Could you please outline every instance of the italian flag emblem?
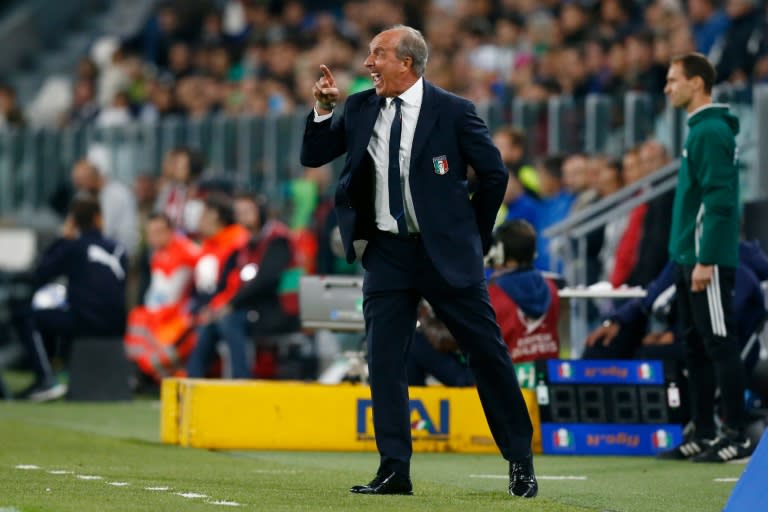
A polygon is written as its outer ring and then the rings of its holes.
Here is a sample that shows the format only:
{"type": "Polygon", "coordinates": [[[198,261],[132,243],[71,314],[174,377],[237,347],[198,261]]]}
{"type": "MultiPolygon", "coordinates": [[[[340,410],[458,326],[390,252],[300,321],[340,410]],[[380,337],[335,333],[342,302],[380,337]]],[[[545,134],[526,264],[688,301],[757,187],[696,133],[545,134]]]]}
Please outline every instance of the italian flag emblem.
{"type": "Polygon", "coordinates": [[[664,449],[669,447],[671,443],[670,437],[666,431],[660,429],[653,433],[652,443],[654,448],[659,449],[664,449]]]}
{"type": "Polygon", "coordinates": [[[653,371],[651,365],[647,363],[642,363],[638,368],[638,377],[643,380],[649,380],[653,378],[653,371]]]}
{"type": "Polygon", "coordinates": [[[564,362],[559,365],[558,369],[558,373],[559,377],[567,379],[572,377],[572,369],[571,365],[567,362],[564,362]]]}
{"type": "Polygon", "coordinates": [[[554,432],[554,438],[553,440],[555,447],[562,448],[569,448],[573,447],[574,442],[573,438],[573,434],[565,428],[561,428],[554,432]]]}

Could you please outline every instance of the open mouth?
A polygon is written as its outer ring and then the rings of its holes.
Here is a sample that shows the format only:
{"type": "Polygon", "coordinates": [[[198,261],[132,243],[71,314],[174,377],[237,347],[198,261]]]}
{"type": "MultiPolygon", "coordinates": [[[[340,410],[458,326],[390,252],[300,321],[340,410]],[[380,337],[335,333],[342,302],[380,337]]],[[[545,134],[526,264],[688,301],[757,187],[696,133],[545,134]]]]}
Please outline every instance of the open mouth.
{"type": "Polygon", "coordinates": [[[382,77],[381,76],[379,73],[371,73],[371,77],[373,81],[374,85],[374,86],[378,86],[381,82],[382,77]]]}

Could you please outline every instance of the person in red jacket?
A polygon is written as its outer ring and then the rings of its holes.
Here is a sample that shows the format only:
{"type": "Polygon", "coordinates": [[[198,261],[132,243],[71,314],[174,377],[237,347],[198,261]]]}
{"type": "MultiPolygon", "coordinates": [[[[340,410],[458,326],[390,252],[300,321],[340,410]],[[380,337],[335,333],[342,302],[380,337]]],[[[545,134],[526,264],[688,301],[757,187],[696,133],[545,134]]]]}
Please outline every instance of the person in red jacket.
{"type": "Polygon", "coordinates": [[[536,243],[536,232],[528,222],[519,219],[505,223],[496,230],[495,236],[496,240],[488,258],[494,270],[489,279],[489,295],[500,326],[503,338],[515,363],[543,359],[557,358],[559,353],[559,339],[557,329],[559,314],[559,298],[555,284],[533,268],[536,243]]]}
{"type": "MultiPolygon", "coordinates": [[[[557,329],[559,314],[559,300],[555,284],[533,268],[536,246],[536,232],[529,223],[519,218],[505,223],[498,227],[494,234],[494,242],[485,262],[491,267],[488,287],[490,300],[496,314],[503,338],[508,347],[513,363],[559,357],[559,339],[557,329]]],[[[419,318],[420,325],[413,342],[408,362],[409,385],[424,385],[427,375],[431,375],[444,384],[450,386],[464,386],[473,384],[472,375],[462,355],[457,352],[457,345],[448,331],[425,304],[419,318]]]]}
{"type": "Polygon", "coordinates": [[[197,345],[190,356],[187,366],[188,377],[205,377],[216,343],[222,337],[225,341],[232,338],[226,334],[231,325],[220,321],[222,309],[237,294],[241,282],[229,278],[228,262],[249,240],[249,231],[241,225],[236,223],[232,200],[228,197],[213,193],[206,200],[199,226],[199,232],[204,238],[201,249],[201,254],[194,269],[195,294],[193,298],[191,310],[197,317],[197,345]]]}
{"type": "Polygon", "coordinates": [[[226,283],[225,288],[236,292],[218,297],[222,302],[211,311],[212,320],[206,330],[202,331],[188,368],[189,377],[199,377],[204,375],[206,364],[210,361],[215,344],[219,337],[228,345],[233,378],[250,378],[251,374],[247,348],[251,341],[251,333],[260,337],[297,332],[301,329],[298,313],[298,281],[303,271],[291,233],[286,225],[274,219],[268,219],[266,203],[249,194],[242,194],[235,197],[234,206],[236,221],[248,232],[248,240],[232,253],[224,265],[221,279],[226,283]]]}

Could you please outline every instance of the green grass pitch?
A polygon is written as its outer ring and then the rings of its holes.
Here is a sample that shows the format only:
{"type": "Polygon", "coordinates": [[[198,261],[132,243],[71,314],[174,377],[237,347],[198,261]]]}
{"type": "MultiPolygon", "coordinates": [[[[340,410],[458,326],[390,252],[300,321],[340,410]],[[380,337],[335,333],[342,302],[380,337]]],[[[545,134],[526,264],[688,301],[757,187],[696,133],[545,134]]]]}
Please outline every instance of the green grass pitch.
{"type": "MultiPolygon", "coordinates": [[[[156,401],[140,400],[124,404],[77,404],[62,402],[48,404],[0,403],[0,512],[179,511],[214,511],[228,508],[264,511],[518,511],[639,511],[646,512],[721,511],[744,465],[698,465],[687,462],[663,462],[648,458],[538,456],[534,461],[540,480],[540,496],[534,500],[513,499],[506,494],[505,463],[499,456],[447,454],[414,454],[412,469],[414,497],[351,495],[347,490],[350,485],[368,482],[377,466],[377,455],[372,453],[264,452],[215,452],[159,444],[159,405],[156,401]]],[[[312,436],[311,423],[322,419],[307,419],[307,436],[312,436]]]]}

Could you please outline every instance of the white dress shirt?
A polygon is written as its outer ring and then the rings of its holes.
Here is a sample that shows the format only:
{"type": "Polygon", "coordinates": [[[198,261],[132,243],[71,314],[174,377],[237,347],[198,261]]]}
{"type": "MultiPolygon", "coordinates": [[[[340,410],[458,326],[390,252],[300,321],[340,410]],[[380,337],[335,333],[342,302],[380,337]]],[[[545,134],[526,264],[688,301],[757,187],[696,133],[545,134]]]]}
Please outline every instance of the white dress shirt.
{"type": "MultiPolygon", "coordinates": [[[[375,220],[378,229],[398,234],[398,228],[396,219],[390,214],[388,180],[389,154],[389,136],[396,109],[391,98],[386,98],[385,106],[379,112],[367,150],[372,158],[375,168],[375,194],[374,198],[375,220]]],[[[419,78],[409,89],[399,96],[401,101],[402,126],[400,148],[400,168],[401,184],[405,206],[406,221],[409,232],[418,232],[419,228],[415,213],[410,187],[403,185],[409,183],[410,161],[413,140],[423,98],[423,79],[419,78]]],[[[331,117],[332,113],[320,116],[315,109],[314,122],[321,122],[331,117]]]]}

